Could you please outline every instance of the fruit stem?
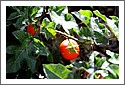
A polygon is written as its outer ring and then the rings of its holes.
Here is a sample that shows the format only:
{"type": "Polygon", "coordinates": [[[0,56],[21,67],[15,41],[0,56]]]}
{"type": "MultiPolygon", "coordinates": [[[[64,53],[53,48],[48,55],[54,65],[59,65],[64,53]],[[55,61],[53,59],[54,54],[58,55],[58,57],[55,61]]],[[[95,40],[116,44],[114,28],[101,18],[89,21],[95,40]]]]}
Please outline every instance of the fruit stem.
{"type": "Polygon", "coordinates": [[[69,43],[71,47],[70,49],[71,51],[70,52],[73,50],[73,53],[74,52],[78,54],[78,53],[75,48],[77,47],[75,46],[74,46],[72,42],[68,39],[69,43]],[[71,50],[71,49],[72,49],[72,50],[71,50]]]}

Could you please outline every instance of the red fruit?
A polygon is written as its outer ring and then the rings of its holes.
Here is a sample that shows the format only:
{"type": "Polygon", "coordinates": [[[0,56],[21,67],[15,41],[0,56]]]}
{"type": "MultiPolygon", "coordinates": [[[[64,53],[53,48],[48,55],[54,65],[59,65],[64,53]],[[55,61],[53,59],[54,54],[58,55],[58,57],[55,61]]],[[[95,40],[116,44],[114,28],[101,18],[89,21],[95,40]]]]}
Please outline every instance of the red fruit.
{"type": "Polygon", "coordinates": [[[32,24],[29,24],[27,30],[27,32],[31,34],[32,35],[36,34],[35,33],[35,31],[32,24]]]}
{"type": "Polygon", "coordinates": [[[86,79],[89,75],[89,73],[87,72],[85,72],[85,77],[86,79]]]}
{"type": "Polygon", "coordinates": [[[104,77],[101,75],[99,79],[103,79],[104,77]]]}
{"type": "Polygon", "coordinates": [[[67,39],[63,41],[60,45],[60,51],[63,57],[68,60],[72,60],[78,57],[80,51],[79,46],[77,42],[71,39],[67,39]]]}

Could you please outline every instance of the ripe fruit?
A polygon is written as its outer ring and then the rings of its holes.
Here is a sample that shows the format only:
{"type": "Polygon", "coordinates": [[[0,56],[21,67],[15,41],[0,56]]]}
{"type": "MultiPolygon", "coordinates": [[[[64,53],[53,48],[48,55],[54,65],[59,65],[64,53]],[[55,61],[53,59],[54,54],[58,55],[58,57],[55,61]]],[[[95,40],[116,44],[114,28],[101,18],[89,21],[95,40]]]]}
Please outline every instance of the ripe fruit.
{"type": "Polygon", "coordinates": [[[72,60],[78,57],[80,51],[79,46],[77,42],[71,39],[67,39],[63,41],[60,45],[60,51],[63,57],[68,60],[72,60]]]}
{"type": "Polygon", "coordinates": [[[33,35],[35,34],[35,31],[32,24],[29,24],[27,30],[27,32],[33,35]]]}
{"type": "Polygon", "coordinates": [[[89,72],[85,72],[85,77],[86,79],[89,75],[89,72]]]}

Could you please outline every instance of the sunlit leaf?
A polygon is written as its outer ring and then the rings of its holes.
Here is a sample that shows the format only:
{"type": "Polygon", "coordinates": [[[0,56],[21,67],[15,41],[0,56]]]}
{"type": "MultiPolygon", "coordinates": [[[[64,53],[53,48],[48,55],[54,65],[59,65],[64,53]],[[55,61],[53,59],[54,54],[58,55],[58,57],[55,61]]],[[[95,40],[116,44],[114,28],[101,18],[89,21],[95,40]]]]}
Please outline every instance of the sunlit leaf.
{"type": "Polygon", "coordinates": [[[89,19],[93,16],[92,12],[89,10],[80,10],[79,13],[85,16],[89,19]]]}
{"type": "Polygon", "coordinates": [[[30,17],[35,17],[33,16],[37,14],[36,13],[40,10],[39,9],[38,7],[34,7],[32,11],[32,15],[31,13],[30,17]]]}
{"type": "Polygon", "coordinates": [[[54,22],[50,22],[45,28],[54,36],[56,35],[56,31],[54,30],[55,26],[55,23],[54,22]]]}
{"type": "Polygon", "coordinates": [[[46,75],[48,79],[73,79],[73,75],[74,76],[72,72],[73,71],[71,71],[67,69],[66,68],[66,67],[61,64],[44,64],[43,67],[44,67],[44,71],[46,74],[44,75],[46,75]],[[58,69],[58,70],[57,71],[57,69],[58,69]]]}
{"type": "Polygon", "coordinates": [[[102,14],[97,10],[93,11],[95,15],[99,17],[106,22],[106,16],[102,14]]]}

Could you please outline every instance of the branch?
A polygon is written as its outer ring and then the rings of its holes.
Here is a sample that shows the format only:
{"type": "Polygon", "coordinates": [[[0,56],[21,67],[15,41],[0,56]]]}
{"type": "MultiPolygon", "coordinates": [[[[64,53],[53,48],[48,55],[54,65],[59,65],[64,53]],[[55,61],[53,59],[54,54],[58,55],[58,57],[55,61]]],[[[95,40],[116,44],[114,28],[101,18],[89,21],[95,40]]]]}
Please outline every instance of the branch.
{"type": "Polygon", "coordinates": [[[63,35],[76,41],[83,44],[84,43],[86,43],[82,41],[77,39],[77,38],[74,37],[63,32],[56,30],[56,32],[63,35]]]}

